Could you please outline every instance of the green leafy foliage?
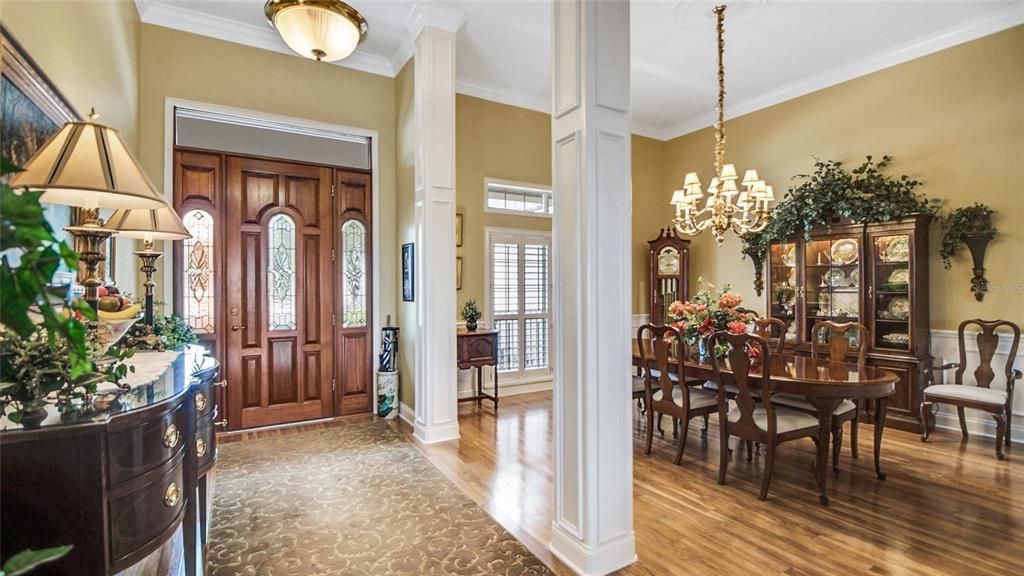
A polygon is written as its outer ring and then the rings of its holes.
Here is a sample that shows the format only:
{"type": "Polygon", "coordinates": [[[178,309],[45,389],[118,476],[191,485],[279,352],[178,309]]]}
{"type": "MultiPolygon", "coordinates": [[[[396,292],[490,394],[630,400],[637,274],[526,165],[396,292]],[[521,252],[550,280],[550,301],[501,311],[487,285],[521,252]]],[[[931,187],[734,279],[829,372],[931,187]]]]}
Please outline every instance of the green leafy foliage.
{"type": "Polygon", "coordinates": [[[976,203],[970,206],[954,209],[948,216],[942,220],[942,227],[943,231],[940,254],[946,269],[951,268],[952,260],[963,245],[967,234],[993,234],[997,231],[992,222],[993,209],[984,204],[976,203]]]}
{"type": "MultiPolygon", "coordinates": [[[[0,251],[7,251],[0,261],[0,323],[22,338],[30,338],[36,333],[37,325],[30,310],[38,310],[50,346],[57,345],[57,340],[62,340],[70,359],[70,376],[77,377],[93,371],[87,352],[85,325],[72,314],[62,314],[51,302],[45,288],[62,261],[69,269],[77,266],[78,255],[65,243],[57,240],[45,218],[39,199],[42,193],[38,191],[23,190],[17,191],[3,183],[0,187],[0,251]]],[[[83,301],[73,305],[65,301],[64,306],[89,320],[96,320],[95,312],[83,301]]],[[[21,171],[5,158],[0,158],[0,177],[21,171]]]]}
{"type": "Polygon", "coordinates": [[[33,570],[44,564],[58,560],[70,552],[73,546],[67,545],[38,550],[24,550],[16,554],[7,560],[0,571],[0,576],[21,576],[29,573],[33,570]]]}
{"type": "Polygon", "coordinates": [[[809,239],[812,230],[817,227],[827,228],[842,219],[849,219],[855,222],[883,222],[920,213],[935,215],[941,206],[941,201],[927,198],[914,191],[922,183],[905,175],[895,177],[882,173],[891,163],[891,156],[885,156],[876,163],[871,156],[866,156],[866,162],[849,171],[838,161],[816,159],[813,173],[794,176],[802,182],[790,188],[774,210],[771,221],[763,231],[744,234],[742,253],[755,259],[763,259],[772,243],[787,241],[800,234],[809,239]]]}
{"type": "Polygon", "coordinates": [[[467,322],[476,322],[483,316],[478,307],[475,299],[469,299],[463,304],[461,312],[462,319],[467,322]]]}
{"type": "Polygon", "coordinates": [[[154,317],[154,334],[162,339],[166,349],[173,350],[182,350],[188,346],[199,342],[198,338],[189,324],[179,317],[174,315],[155,314],[154,317]]]}

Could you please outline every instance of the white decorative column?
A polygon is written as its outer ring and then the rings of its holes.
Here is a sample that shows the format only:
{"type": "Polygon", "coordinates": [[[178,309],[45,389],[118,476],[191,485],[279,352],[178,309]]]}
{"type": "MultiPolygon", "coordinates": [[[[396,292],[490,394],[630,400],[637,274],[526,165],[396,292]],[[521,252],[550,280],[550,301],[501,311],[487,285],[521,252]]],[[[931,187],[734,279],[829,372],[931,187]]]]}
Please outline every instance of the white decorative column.
{"type": "Polygon", "coordinates": [[[552,111],[554,224],[553,247],[555,336],[554,343],[555,513],[550,551],[579,574],[607,574],[636,561],[633,522],[631,404],[630,400],[631,362],[631,229],[629,79],[629,4],[627,0],[555,0],[553,4],[553,54],[552,111]]]}
{"type": "Polygon", "coordinates": [[[455,243],[455,33],[465,17],[461,12],[430,3],[414,5],[406,23],[415,37],[414,70],[415,179],[415,210],[416,232],[415,253],[416,349],[415,364],[415,412],[414,435],[424,443],[448,441],[459,437],[457,414],[455,243]]]}

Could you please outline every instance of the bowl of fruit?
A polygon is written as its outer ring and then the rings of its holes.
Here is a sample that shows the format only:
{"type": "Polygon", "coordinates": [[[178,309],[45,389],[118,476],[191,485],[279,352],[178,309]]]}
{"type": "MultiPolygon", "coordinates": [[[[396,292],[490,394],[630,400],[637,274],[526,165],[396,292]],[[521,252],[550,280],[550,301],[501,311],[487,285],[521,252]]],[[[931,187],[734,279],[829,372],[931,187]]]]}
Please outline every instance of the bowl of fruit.
{"type": "Polygon", "coordinates": [[[101,342],[107,347],[118,341],[140,318],[141,306],[132,302],[130,298],[121,295],[115,286],[99,287],[99,299],[97,315],[99,328],[98,335],[101,342]]]}

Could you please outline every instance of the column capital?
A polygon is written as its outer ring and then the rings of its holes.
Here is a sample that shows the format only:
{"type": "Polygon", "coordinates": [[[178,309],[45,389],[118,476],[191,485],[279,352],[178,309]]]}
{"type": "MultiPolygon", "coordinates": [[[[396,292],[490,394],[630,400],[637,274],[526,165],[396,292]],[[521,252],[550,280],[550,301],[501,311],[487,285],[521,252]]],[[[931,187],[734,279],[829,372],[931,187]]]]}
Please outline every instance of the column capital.
{"type": "Polygon", "coordinates": [[[460,9],[430,1],[425,1],[414,4],[406,18],[405,23],[406,28],[412,33],[414,40],[419,36],[425,26],[431,27],[446,31],[453,34],[464,24],[467,18],[466,13],[460,9]]]}

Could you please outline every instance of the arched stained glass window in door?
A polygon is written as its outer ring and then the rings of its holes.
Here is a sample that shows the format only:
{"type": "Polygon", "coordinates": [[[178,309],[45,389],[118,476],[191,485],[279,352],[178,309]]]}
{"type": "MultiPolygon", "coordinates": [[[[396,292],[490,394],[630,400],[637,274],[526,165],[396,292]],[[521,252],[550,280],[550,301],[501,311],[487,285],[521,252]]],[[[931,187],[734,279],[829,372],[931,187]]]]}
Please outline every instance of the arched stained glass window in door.
{"type": "Polygon", "coordinates": [[[197,334],[209,334],[215,331],[214,315],[215,311],[213,263],[214,259],[214,220],[211,214],[203,210],[191,210],[184,215],[183,222],[192,237],[184,241],[184,251],[183,284],[185,292],[182,299],[184,319],[197,334]]]}
{"type": "Polygon", "coordinates": [[[343,328],[365,327],[367,323],[367,283],[366,228],[362,222],[352,219],[344,223],[342,227],[342,241],[341,252],[342,256],[343,314],[343,328]]]}
{"type": "Polygon", "coordinates": [[[296,330],[296,228],[294,220],[286,214],[276,214],[268,221],[268,274],[269,330],[296,330]]]}

